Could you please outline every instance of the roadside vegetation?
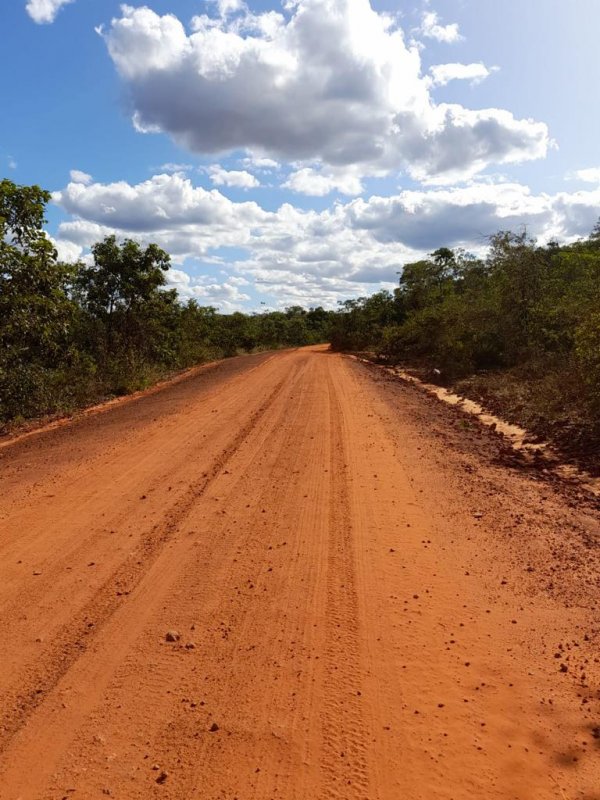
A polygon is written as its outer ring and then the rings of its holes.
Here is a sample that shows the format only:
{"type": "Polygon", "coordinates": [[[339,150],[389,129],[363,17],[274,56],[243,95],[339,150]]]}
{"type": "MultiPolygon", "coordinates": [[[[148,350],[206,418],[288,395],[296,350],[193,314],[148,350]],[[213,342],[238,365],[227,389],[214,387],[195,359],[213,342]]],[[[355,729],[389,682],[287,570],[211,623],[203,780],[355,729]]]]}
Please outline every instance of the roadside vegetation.
{"type": "Polygon", "coordinates": [[[298,346],[327,341],[332,313],[318,307],[307,311],[300,307],[254,315],[220,313],[213,307],[200,306],[194,299],[182,303],[175,290],[164,288],[171,258],[155,244],[144,248],[134,241],[119,242],[111,236],[93,246],[91,264],[64,264],[59,261],[56,250],[43,231],[45,208],[50,199],[49,193],[36,186],[22,187],[4,179],[0,184],[0,431],[32,417],[61,414],[112,396],[125,394],[148,386],[168,374],[205,361],[263,349],[298,346]]]}
{"type": "Polygon", "coordinates": [[[338,351],[367,352],[377,359],[411,369],[427,379],[450,385],[501,415],[556,443],[564,453],[600,467],[600,222],[587,238],[572,244],[539,246],[524,233],[501,231],[492,237],[486,258],[477,258],[463,251],[440,248],[425,259],[404,266],[397,290],[343,302],[335,313],[319,307],[306,310],[298,306],[257,314],[223,314],[192,299],[184,302],[166,285],[170,256],[154,244],[143,248],[137,242],[109,237],[95,244],[86,263],[62,264],[42,227],[50,194],[36,186],[20,186],[6,180],[0,181],[0,432],[29,418],[62,414],[109,397],[145,388],[166,375],[203,362],[247,352],[328,342],[338,351]]]}
{"type": "Polygon", "coordinates": [[[423,377],[451,386],[559,446],[563,453],[600,467],[600,222],[588,238],[563,247],[556,243],[539,246],[524,233],[501,231],[492,237],[487,257],[481,260],[465,252],[441,248],[426,259],[405,266],[395,293],[382,292],[344,303],[334,322],[331,339],[334,350],[367,351],[380,360],[415,370],[423,377]]]}

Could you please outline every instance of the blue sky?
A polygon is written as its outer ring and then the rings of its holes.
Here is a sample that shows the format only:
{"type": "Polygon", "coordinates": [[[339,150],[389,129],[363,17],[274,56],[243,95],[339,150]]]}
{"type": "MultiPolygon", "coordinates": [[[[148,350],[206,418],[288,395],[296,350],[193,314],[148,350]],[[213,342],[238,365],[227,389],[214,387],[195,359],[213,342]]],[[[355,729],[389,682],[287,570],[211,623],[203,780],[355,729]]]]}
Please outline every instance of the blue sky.
{"type": "Polygon", "coordinates": [[[55,192],[47,227],[63,258],[89,258],[89,244],[110,233],[158,242],[173,255],[172,282],[183,294],[228,310],[299,303],[333,305],[340,299],[390,286],[402,264],[443,244],[476,250],[495,229],[524,225],[541,239],[584,236],[600,213],[600,110],[597,103],[597,33],[600,28],[600,4],[595,0],[526,0],[443,0],[371,3],[361,0],[302,0],[288,4],[162,0],[124,6],[112,0],[12,0],[0,8],[3,43],[0,60],[3,75],[0,162],[3,174],[19,183],[37,183],[55,192]]]}

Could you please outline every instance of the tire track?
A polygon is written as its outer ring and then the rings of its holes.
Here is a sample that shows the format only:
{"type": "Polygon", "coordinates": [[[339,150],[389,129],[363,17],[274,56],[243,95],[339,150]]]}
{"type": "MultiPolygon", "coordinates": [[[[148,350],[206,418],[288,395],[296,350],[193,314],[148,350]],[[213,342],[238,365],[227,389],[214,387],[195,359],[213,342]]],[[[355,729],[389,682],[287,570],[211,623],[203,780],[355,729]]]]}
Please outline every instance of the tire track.
{"type": "Polygon", "coordinates": [[[362,711],[361,690],[359,607],[356,583],[356,567],[343,425],[343,412],[329,372],[328,385],[330,404],[330,427],[331,447],[330,479],[331,483],[327,587],[324,703],[322,726],[322,748],[323,798],[350,800],[366,800],[370,799],[367,744],[368,732],[362,711]]]}
{"type": "Polygon", "coordinates": [[[114,613],[127,602],[128,596],[143,580],[147,572],[158,559],[166,546],[176,535],[181,524],[226,466],[231,458],[268,410],[290,377],[286,375],[280,379],[264,401],[216,458],[211,467],[201,478],[189,487],[181,498],[169,508],[164,522],[155,525],[72,620],[57,633],[48,649],[25,674],[21,675],[19,688],[5,693],[0,718],[0,757],[5,752],[18,732],[72,666],[90,647],[114,613]]]}
{"type": "MultiPolygon", "coordinates": [[[[206,733],[211,722],[200,723],[206,712],[200,704],[192,714],[188,699],[211,694],[211,708],[227,707],[231,695],[237,698],[237,714],[241,714],[242,698],[260,681],[262,701],[269,682],[264,680],[268,665],[250,679],[247,670],[234,674],[239,680],[228,685],[226,693],[217,702],[217,689],[232,664],[248,663],[257,636],[256,625],[261,626],[260,640],[273,642],[268,651],[277,652],[274,630],[256,618],[256,609],[268,603],[267,585],[272,579],[264,563],[267,531],[256,532],[265,519],[256,519],[256,509],[246,510],[246,500],[254,491],[260,510],[260,499],[269,500],[272,484],[287,487],[278,506],[285,515],[290,504],[285,502],[296,483],[282,464],[295,449],[298,427],[305,432],[303,365],[288,381],[280,397],[273,402],[268,415],[227,464],[233,478],[226,478],[227,490],[213,489],[207,498],[211,501],[199,520],[197,508],[181,527],[184,540],[192,545],[186,552],[170,553],[169,560],[180,564],[176,579],[161,595],[162,609],[152,611],[153,622],[128,653],[102,697],[102,706],[85,715],[85,722],[78,730],[78,743],[68,756],[68,778],[61,771],[51,785],[57,796],[90,762],[90,758],[98,758],[98,748],[90,745],[99,728],[127,762],[143,772],[134,797],[196,797],[209,791],[206,775],[191,787],[197,765],[216,764],[223,753],[213,751],[220,740],[206,733]],[[165,648],[160,645],[161,633],[170,624],[182,632],[195,629],[201,619],[201,643],[193,632],[188,635],[200,645],[191,654],[183,645],[165,648]],[[153,772],[147,777],[148,764],[141,761],[140,752],[164,753],[159,762],[167,766],[171,776],[168,786],[157,786],[153,772]],[[123,739],[120,726],[107,728],[103,708],[119,708],[126,717],[136,716],[135,741],[130,731],[123,739]],[[231,510],[231,504],[238,503],[235,526],[223,509],[231,510]],[[140,683],[139,664],[146,664],[143,679],[140,683]],[[249,573],[255,588],[249,591],[246,586],[249,573]],[[182,762],[189,766],[185,776],[180,773],[182,762]],[[199,570],[207,577],[198,582],[199,570]],[[255,475],[260,476],[260,488],[256,484],[255,475]],[[187,539],[192,528],[197,535],[187,539]],[[231,557],[243,553],[243,560],[231,557]],[[187,699],[173,703],[173,697],[187,699]],[[294,393],[290,403],[285,396],[294,393]]],[[[251,724],[232,731],[228,745],[244,743],[251,724]]],[[[79,790],[90,793],[97,788],[86,784],[79,790]]],[[[99,773],[106,767],[100,760],[96,769],[99,773]]],[[[217,715],[220,725],[224,724],[221,713],[217,715]]]]}

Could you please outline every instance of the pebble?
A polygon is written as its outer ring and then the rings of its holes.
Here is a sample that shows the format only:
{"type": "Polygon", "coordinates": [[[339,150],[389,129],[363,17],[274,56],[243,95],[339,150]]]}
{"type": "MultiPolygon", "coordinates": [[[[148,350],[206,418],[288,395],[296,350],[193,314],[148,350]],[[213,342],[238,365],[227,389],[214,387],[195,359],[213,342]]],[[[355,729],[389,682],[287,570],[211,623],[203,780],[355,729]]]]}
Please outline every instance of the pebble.
{"type": "Polygon", "coordinates": [[[167,642],[175,642],[179,641],[180,637],[180,634],[176,631],[174,630],[170,630],[166,633],[165,638],[167,642]]]}

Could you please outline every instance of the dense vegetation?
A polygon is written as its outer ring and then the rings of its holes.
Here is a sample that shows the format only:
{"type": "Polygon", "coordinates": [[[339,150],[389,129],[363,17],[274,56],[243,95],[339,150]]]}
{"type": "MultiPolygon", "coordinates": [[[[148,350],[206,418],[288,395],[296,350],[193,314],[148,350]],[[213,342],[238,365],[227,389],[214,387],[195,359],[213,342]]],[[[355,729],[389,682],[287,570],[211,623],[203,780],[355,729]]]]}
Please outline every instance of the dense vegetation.
{"type": "Polygon", "coordinates": [[[461,251],[440,248],[424,260],[405,265],[395,293],[381,292],[369,297],[345,302],[332,331],[332,347],[341,350],[368,350],[387,361],[420,368],[431,377],[435,374],[544,436],[550,436],[567,451],[597,459],[600,452],[600,223],[586,240],[564,246],[553,243],[540,247],[524,233],[501,232],[492,237],[487,257],[481,260],[461,251]]]}
{"type": "Polygon", "coordinates": [[[180,302],[176,291],[164,288],[170,257],[155,244],[144,248],[134,241],[119,242],[112,236],[92,247],[92,263],[70,265],[59,262],[55,248],[43,232],[44,211],[51,195],[36,186],[22,188],[5,179],[0,184],[0,427],[30,417],[64,412],[112,395],[123,394],[146,386],[169,372],[208,360],[255,350],[304,345],[328,340],[331,313],[319,307],[308,311],[296,306],[277,312],[252,315],[218,313],[214,307],[201,307],[196,301],[180,302]]]}
{"type": "Polygon", "coordinates": [[[342,303],[337,312],[293,306],[282,312],[222,314],[193,300],[183,302],[165,283],[170,257],[155,244],[144,248],[134,241],[119,242],[112,236],[94,245],[89,263],[63,264],[42,228],[49,194],[38,187],[20,187],[7,180],[0,182],[0,427],[29,417],[64,412],[112,395],[122,394],[147,386],[165,374],[208,360],[256,350],[305,345],[330,340],[335,350],[369,351],[387,362],[400,363],[455,386],[574,453],[597,459],[600,452],[600,222],[587,239],[572,244],[539,246],[524,233],[501,232],[492,237],[486,258],[444,248],[403,268],[398,289],[342,303]]]}

